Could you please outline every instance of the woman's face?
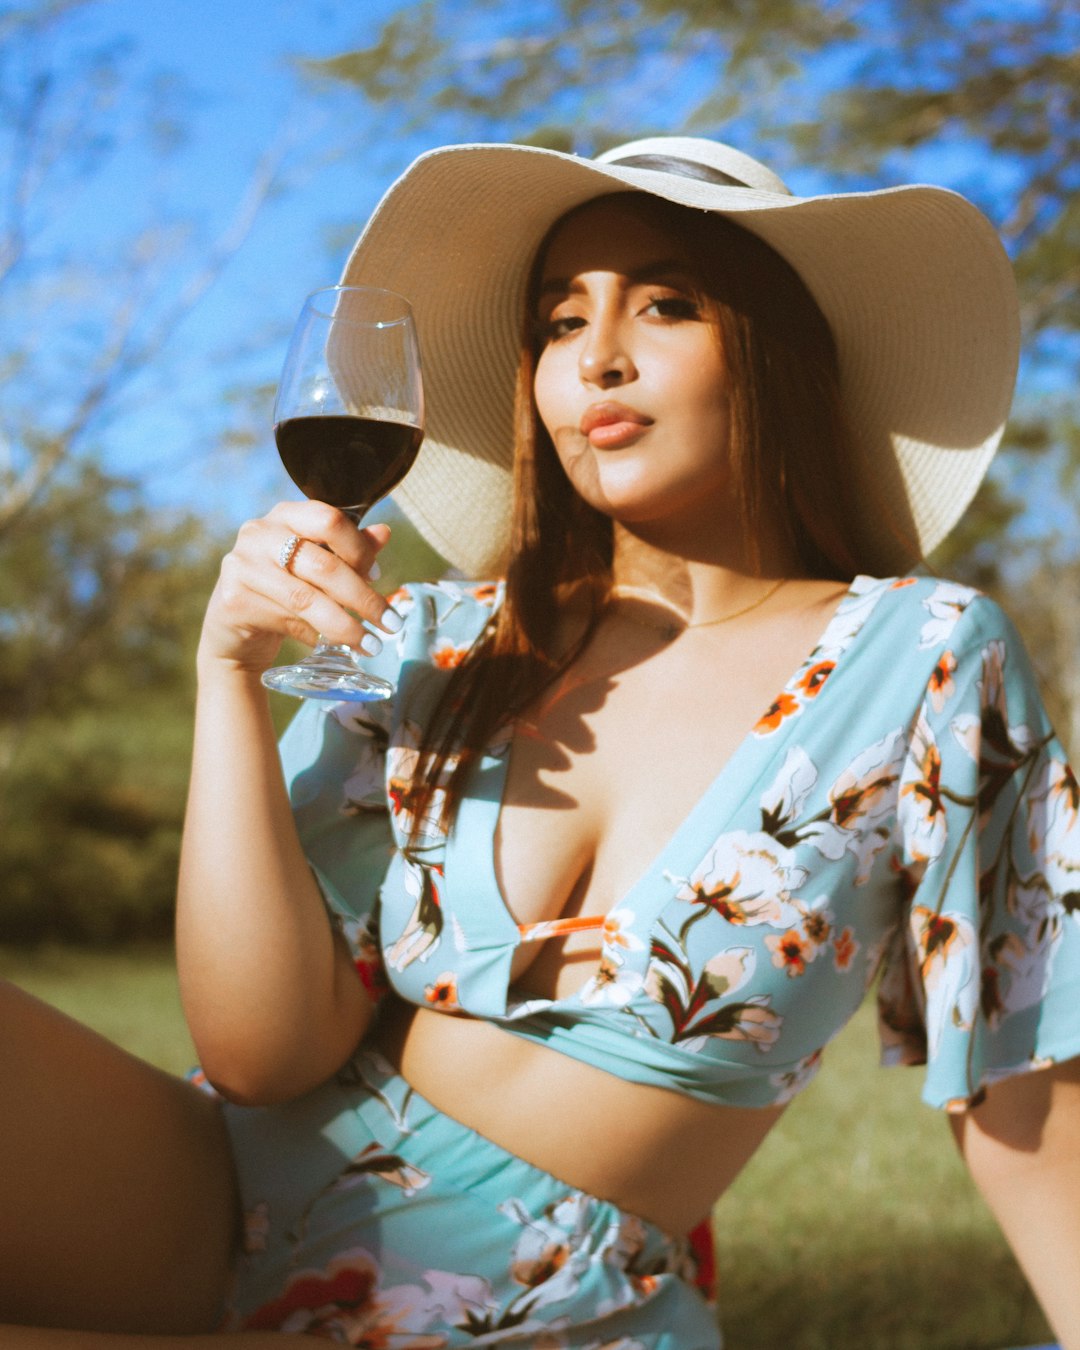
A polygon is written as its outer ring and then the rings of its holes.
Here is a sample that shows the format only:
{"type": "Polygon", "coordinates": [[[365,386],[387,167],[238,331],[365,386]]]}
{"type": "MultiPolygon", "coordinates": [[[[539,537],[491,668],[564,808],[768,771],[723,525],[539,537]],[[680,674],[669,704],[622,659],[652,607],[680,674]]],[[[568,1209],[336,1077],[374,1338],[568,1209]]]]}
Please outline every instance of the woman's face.
{"type": "Polygon", "coordinates": [[[717,334],[699,307],[700,288],[684,245],[641,208],[602,199],[577,210],[556,229],[545,255],[538,300],[540,347],[533,388],[538,412],[572,485],[589,504],[615,519],[637,524],[688,519],[704,512],[715,524],[729,488],[726,449],[728,424],[723,363],[717,334]]]}

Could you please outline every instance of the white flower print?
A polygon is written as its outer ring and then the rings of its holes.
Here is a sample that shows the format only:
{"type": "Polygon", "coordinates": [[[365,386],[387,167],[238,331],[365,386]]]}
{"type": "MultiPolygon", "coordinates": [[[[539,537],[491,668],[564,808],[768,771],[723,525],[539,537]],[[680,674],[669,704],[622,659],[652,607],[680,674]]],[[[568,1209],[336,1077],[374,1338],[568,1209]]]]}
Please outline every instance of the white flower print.
{"type": "Polygon", "coordinates": [[[982,651],[982,677],[979,682],[983,740],[988,748],[1005,757],[1011,758],[1027,754],[1037,742],[1038,736],[1025,725],[1010,726],[1004,672],[1006,657],[1005,640],[995,638],[982,651]]]}
{"type": "Polygon", "coordinates": [[[979,762],[981,738],[981,718],[975,714],[964,713],[956,716],[949,723],[954,739],[971,759],[975,764],[979,762]]]}
{"type": "Polygon", "coordinates": [[[805,750],[799,745],[788,750],[778,775],[762,796],[760,803],[763,818],[767,821],[771,832],[788,826],[801,814],[811,793],[817,782],[818,772],[805,750]]]}
{"type": "Polygon", "coordinates": [[[919,649],[925,650],[948,641],[961,615],[979,593],[970,587],[949,581],[940,581],[931,595],[922,602],[931,617],[924,623],[920,632],[919,649]]]}
{"type": "Polygon", "coordinates": [[[815,653],[817,657],[835,658],[847,648],[879,601],[882,595],[892,584],[888,579],[884,580],[860,576],[853,582],[848,595],[839,605],[819,643],[815,653]]]}
{"type": "Polygon", "coordinates": [[[822,1061],[822,1051],[819,1049],[795,1063],[792,1068],[781,1073],[770,1075],[769,1082],[779,1090],[773,1100],[772,1105],[784,1105],[793,1099],[819,1072],[822,1061]]]}
{"type": "Polygon", "coordinates": [[[293,1273],[280,1296],[232,1325],[229,1330],[271,1330],[284,1333],[313,1333],[346,1344],[384,1345],[407,1344],[415,1350],[438,1350],[446,1344],[446,1333],[431,1329],[440,1325],[463,1323],[469,1315],[485,1315],[495,1308],[488,1282],[479,1277],[439,1271],[422,1272],[428,1288],[415,1285],[380,1287],[380,1267],[372,1254],[360,1247],[338,1253],[324,1269],[303,1269],[293,1273]]]}
{"type": "Polygon", "coordinates": [[[1044,952],[1054,947],[1061,938],[1064,909],[1060,895],[1051,888],[1041,872],[1036,871],[1025,877],[1015,873],[1010,874],[1006,897],[1007,910],[1021,923],[1023,941],[1031,951],[1044,952]]]}
{"type": "Polygon", "coordinates": [[[1060,759],[1048,758],[1040,771],[1040,780],[1027,798],[1029,843],[1033,856],[1040,859],[1047,884],[1066,909],[1080,909],[1080,783],[1069,765],[1060,759]]]}
{"type": "Polygon", "coordinates": [[[442,871],[440,867],[405,859],[402,865],[402,887],[416,902],[403,931],[384,948],[387,965],[400,972],[417,960],[427,961],[439,943],[443,924],[442,906],[439,890],[442,880],[442,871]]]}
{"type": "Polygon", "coordinates": [[[932,911],[924,906],[912,906],[910,923],[926,998],[926,1026],[930,1056],[937,1055],[946,1027],[969,1030],[973,1024],[979,997],[978,954],[975,931],[970,921],[960,914],[932,911]]]}
{"type": "MultiPolygon", "coordinates": [[[[386,790],[395,827],[403,837],[411,836],[417,823],[413,807],[415,799],[413,784],[420,757],[420,743],[421,729],[415,722],[404,720],[394,734],[386,753],[386,790]]],[[[426,839],[439,839],[445,834],[442,818],[445,802],[445,789],[440,785],[435,790],[419,823],[419,834],[426,839]]],[[[452,758],[444,766],[441,777],[445,784],[455,764],[452,758]]]]}
{"type": "Polygon", "coordinates": [[[942,792],[941,775],[942,767],[941,754],[924,710],[920,710],[910,743],[904,780],[900,789],[897,811],[897,820],[907,844],[909,862],[928,863],[940,857],[944,849],[947,835],[947,814],[942,792]]]}
{"type": "Polygon", "coordinates": [[[822,855],[834,862],[840,860],[846,851],[854,855],[858,862],[854,885],[864,884],[869,878],[873,862],[889,841],[890,830],[887,821],[895,806],[902,764],[906,753],[905,738],[901,729],[896,729],[861,752],[837,778],[828,794],[830,809],[827,820],[810,822],[803,834],[822,855]]]}
{"type": "Polygon", "coordinates": [[[571,1192],[563,1200],[547,1206],[540,1215],[534,1216],[520,1199],[512,1197],[498,1205],[499,1211],[519,1225],[522,1230],[511,1251],[510,1273],[515,1282],[532,1291],[529,1306],[530,1313],[540,1306],[569,1298],[576,1290],[591,1261],[590,1245],[585,1239],[597,1201],[582,1192],[571,1192]]]}
{"type": "MultiPolygon", "coordinates": [[[[753,974],[756,966],[756,954],[753,948],[744,946],[726,949],[715,955],[705,964],[699,983],[703,984],[711,997],[720,998],[737,992],[753,974]]],[[[667,960],[659,953],[666,949],[658,943],[657,952],[650,961],[645,990],[654,1001],[664,1003],[673,996],[681,1008],[689,1010],[695,992],[691,987],[692,972],[689,965],[672,955],[667,960]]]]}
{"type": "Polygon", "coordinates": [[[752,947],[734,947],[720,952],[707,961],[703,969],[703,978],[711,990],[714,997],[726,997],[738,991],[751,978],[756,966],[756,953],[752,947]]]}
{"type": "Polygon", "coordinates": [[[633,911],[625,907],[620,907],[611,911],[605,918],[602,930],[602,943],[605,950],[613,954],[635,952],[643,950],[646,943],[632,930],[637,916],[633,911]]]}
{"type": "Polygon", "coordinates": [[[733,924],[787,926],[798,917],[789,893],[806,879],[806,869],[794,863],[792,851],[764,832],[734,831],[719,838],[701,863],[676,891],[674,898],[710,909],[733,924]]]}
{"type": "Polygon", "coordinates": [[[601,959],[597,972],[582,987],[579,992],[580,1001],[588,1006],[625,1007],[642,988],[646,978],[638,971],[626,969],[621,959],[613,952],[607,952],[601,959]]]}
{"type": "Polygon", "coordinates": [[[983,969],[981,996],[982,1008],[990,1026],[995,1029],[1006,1016],[1026,1008],[1034,1007],[1042,1000],[1049,986],[1052,967],[1050,956],[1052,945],[1043,941],[1032,948],[1016,933],[1006,933],[990,943],[991,963],[983,969]]]}

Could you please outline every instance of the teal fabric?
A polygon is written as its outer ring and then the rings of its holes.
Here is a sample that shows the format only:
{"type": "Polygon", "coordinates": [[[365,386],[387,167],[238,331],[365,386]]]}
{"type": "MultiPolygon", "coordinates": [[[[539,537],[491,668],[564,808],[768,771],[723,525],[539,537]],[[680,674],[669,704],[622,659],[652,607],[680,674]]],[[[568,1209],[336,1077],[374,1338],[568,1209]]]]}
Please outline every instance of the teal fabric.
{"type": "Polygon", "coordinates": [[[245,1238],[222,1330],[306,1333],[349,1344],[431,1350],[507,1342],[583,1347],[620,1345],[630,1350],[720,1350],[716,1317],[692,1285],[693,1267],[688,1244],[535,1168],[437,1111],[374,1054],[362,1053],[339,1076],[297,1101],[264,1109],[223,1105],[232,1140],[245,1219],[245,1238]]]}
{"type": "Polygon", "coordinates": [[[934,1106],[963,1110],[993,1080],[1080,1054],[1080,790],[1050,729],[1024,649],[1007,618],[990,599],[955,583],[928,578],[858,578],[817,643],[644,875],[608,915],[594,976],[572,997],[550,1001],[511,986],[508,969],[521,934],[498,889],[491,850],[507,766],[508,729],[487,749],[448,837],[435,818],[422,822],[419,845],[409,846],[411,773],[426,724],[449,672],[491,619],[500,588],[449,583],[409,588],[396,602],[407,623],[370,666],[399,683],[399,695],[387,705],[304,706],[283,739],[282,758],[304,847],[363,970],[379,960],[395,993],[420,1005],[465,1011],[618,1076],[721,1104],[760,1106],[785,1102],[812,1079],[825,1046],[855,1011],[878,970],[884,1062],[928,1064],[923,1097],[934,1106]]]}

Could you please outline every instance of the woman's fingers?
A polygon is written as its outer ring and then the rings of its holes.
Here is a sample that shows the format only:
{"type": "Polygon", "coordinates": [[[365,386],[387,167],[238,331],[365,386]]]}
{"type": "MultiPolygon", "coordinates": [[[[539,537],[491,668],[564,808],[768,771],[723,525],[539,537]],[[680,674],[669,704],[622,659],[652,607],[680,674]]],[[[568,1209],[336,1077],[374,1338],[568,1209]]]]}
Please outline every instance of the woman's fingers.
{"type": "MultiPolygon", "coordinates": [[[[378,553],[389,538],[389,527],[381,524],[361,530],[343,513],[322,503],[308,501],[300,503],[283,503],[273,509],[266,519],[280,524],[281,534],[275,561],[280,559],[280,550],[295,535],[300,540],[288,561],[287,571],[294,578],[306,582],[364,620],[392,633],[400,627],[397,617],[380,594],[371,587],[368,579],[378,553]]],[[[306,614],[314,599],[302,588],[295,592],[295,606],[284,600],[285,606],[306,614]]]]}
{"type": "Polygon", "coordinates": [[[311,645],[321,636],[334,643],[343,643],[374,654],[382,643],[363,626],[365,621],[392,633],[400,630],[400,618],[368,581],[376,556],[389,538],[389,527],[380,524],[361,530],[341,512],[322,503],[306,501],[278,504],[266,517],[243,524],[233,549],[226,555],[204,627],[204,652],[261,669],[273,662],[282,637],[289,636],[311,645]]]}

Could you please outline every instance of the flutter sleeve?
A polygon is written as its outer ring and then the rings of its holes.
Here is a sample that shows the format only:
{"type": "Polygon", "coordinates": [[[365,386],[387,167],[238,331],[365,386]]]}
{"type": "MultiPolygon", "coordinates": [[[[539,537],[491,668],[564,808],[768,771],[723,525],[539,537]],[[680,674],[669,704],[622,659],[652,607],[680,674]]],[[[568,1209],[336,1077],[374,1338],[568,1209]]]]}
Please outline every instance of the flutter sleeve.
{"type": "Polygon", "coordinates": [[[878,1002],[885,1064],[927,1064],[923,1099],[952,1112],[976,1104],[993,1081],[1080,1055],[1080,787],[1047,718],[1026,652],[1010,621],[990,599],[973,597],[950,631],[939,635],[940,652],[912,731],[900,785],[893,864],[904,892],[903,915],[886,951],[878,1002]]]}
{"type": "MultiPolygon", "coordinates": [[[[375,1000],[386,990],[377,935],[379,890],[394,850],[385,789],[386,750],[393,718],[393,699],[364,703],[330,703],[320,700],[304,700],[282,737],[279,748],[282,768],[301,845],[322,893],[331,920],[346,939],[361,979],[375,1000]]],[[[364,668],[398,686],[415,610],[414,597],[406,591],[393,599],[406,621],[404,631],[396,637],[385,641],[379,656],[364,660],[364,668]]]]}

